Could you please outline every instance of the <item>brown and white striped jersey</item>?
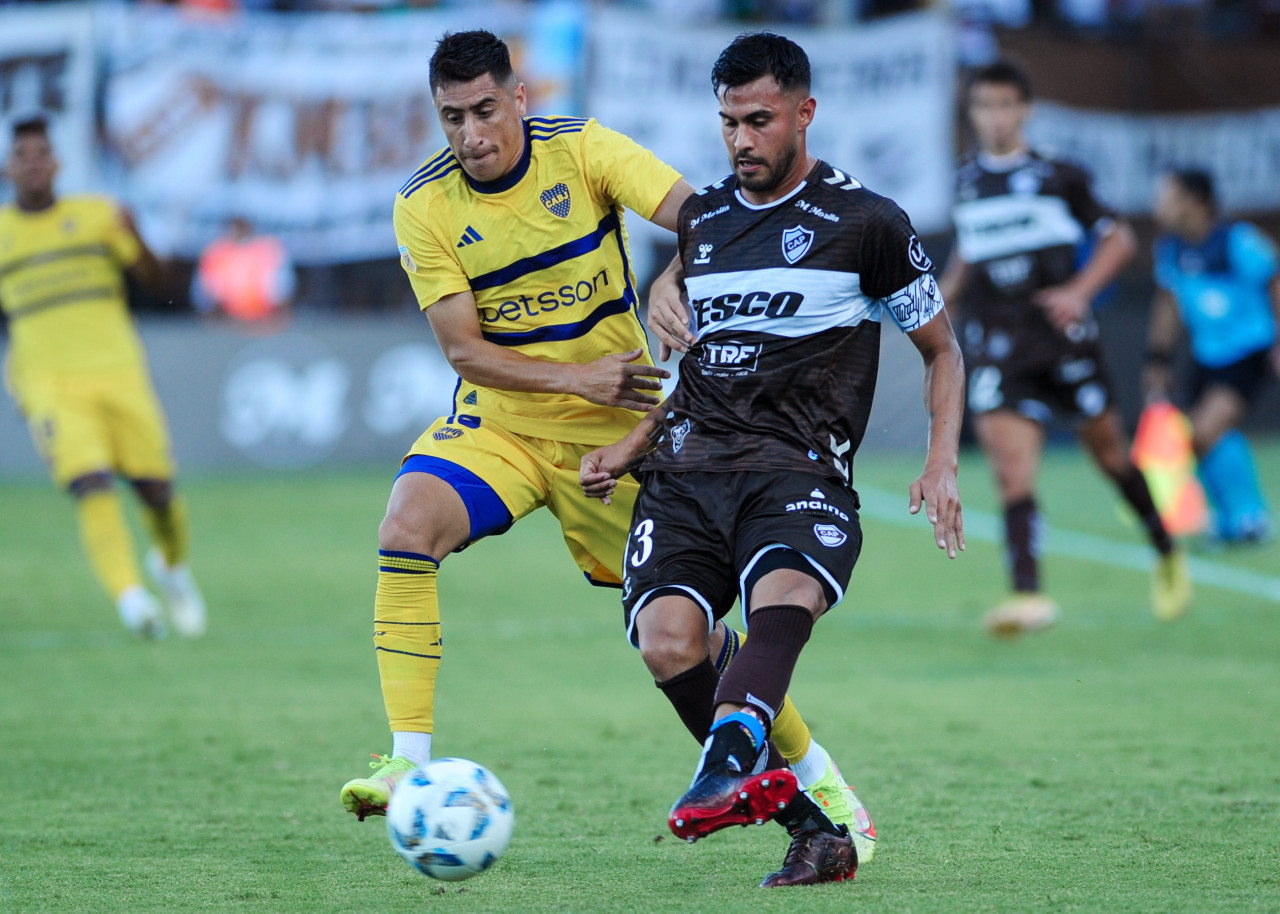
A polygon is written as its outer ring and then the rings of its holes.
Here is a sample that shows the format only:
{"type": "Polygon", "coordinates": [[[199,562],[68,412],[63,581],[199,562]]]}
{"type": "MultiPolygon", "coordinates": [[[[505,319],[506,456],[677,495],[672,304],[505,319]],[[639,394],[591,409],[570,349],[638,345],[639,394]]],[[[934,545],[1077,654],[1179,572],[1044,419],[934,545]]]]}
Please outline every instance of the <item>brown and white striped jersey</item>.
{"type": "Polygon", "coordinates": [[[680,212],[679,245],[697,340],[680,362],[680,381],[666,404],[664,435],[641,469],[671,471],[793,470],[850,482],[853,457],[864,435],[877,377],[882,316],[886,314],[905,332],[919,328],[943,310],[930,263],[905,213],[891,200],[871,192],[846,173],[819,161],[793,193],[763,206],[746,201],[733,175],[690,197],[680,212]]]}

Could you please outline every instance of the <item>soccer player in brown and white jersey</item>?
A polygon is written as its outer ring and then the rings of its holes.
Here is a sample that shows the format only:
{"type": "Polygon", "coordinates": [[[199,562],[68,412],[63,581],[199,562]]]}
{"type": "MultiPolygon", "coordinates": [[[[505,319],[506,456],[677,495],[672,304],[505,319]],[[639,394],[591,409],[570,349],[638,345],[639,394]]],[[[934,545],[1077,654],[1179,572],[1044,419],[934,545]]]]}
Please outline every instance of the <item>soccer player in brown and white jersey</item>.
{"type": "Polygon", "coordinates": [[[725,827],[777,818],[793,836],[783,867],[765,879],[765,887],[835,881],[852,877],[859,861],[847,829],[834,825],[797,789],[795,777],[769,760],[768,735],[802,649],[820,616],[841,601],[861,545],[857,495],[851,486],[853,457],[864,435],[877,375],[882,318],[887,317],[910,335],[926,365],[925,402],[932,424],[924,471],[910,486],[910,512],[926,504],[937,544],[953,558],[964,542],[955,468],[963,404],[963,363],[926,256],[903,210],[807,151],[805,134],[815,114],[808,59],[800,47],[778,34],[754,33],[738,37],[721,55],[711,71],[733,174],[686,200],[679,215],[679,254],[665,281],[682,280],[692,313],[656,308],[652,318],[665,345],[684,352],[677,389],[622,441],[584,456],[581,477],[587,495],[607,498],[618,477],[637,464],[641,482],[624,563],[624,607],[628,633],[657,681],[683,676],[703,689],[715,711],[699,723],[707,736],[693,785],[672,809],[669,824],[676,835],[692,841],[725,827]],[[703,665],[708,634],[740,595],[751,636],[719,681],[703,665]]]}
{"type": "Polygon", "coordinates": [[[939,284],[948,307],[963,304],[970,401],[978,441],[993,471],[1003,506],[1012,595],[984,617],[984,626],[994,634],[1009,636],[1050,627],[1060,615],[1057,605],[1042,594],[1039,570],[1041,523],[1035,492],[1046,427],[1055,414],[1073,422],[1080,442],[1138,515],[1158,556],[1152,586],[1153,611],[1168,621],[1184,615],[1192,594],[1187,563],[1165,530],[1145,480],[1129,457],[1129,447],[1105,372],[1091,302],[1131,258],[1136,246],[1131,229],[1094,198],[1087,173],[1072,165],[1036,153],[1027,144],[1022,128],[1031,112],[1031,89],[1027,77],[1011,63],[999,62],[976,71],[968,88],[968,112],[980,147],[976,157],[961,168],[953,213],[957,245],[939,284]],[[1077,268],[1077,249],[1092,232],[1097,242],[1087,260],[1077,268]]]}

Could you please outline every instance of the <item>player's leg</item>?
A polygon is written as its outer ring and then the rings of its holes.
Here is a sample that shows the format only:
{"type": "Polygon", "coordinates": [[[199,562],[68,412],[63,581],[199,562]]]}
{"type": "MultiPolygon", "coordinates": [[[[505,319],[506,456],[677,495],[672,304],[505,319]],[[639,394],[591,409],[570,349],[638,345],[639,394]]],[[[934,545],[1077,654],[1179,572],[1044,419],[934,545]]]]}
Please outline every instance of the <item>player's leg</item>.
{"type": "MultiPolygon", "coordinates": [[[[835,824],[804,792],[797,792],[784,808],[777,807],[778,796],[789,784],[780,770],[752,771],[764,761],[764,742],[780,708],[801,650],[809,639],[815,619],[840,601],[862,545],[855,494],[836,483],[824,484],[820,508],[798,509],[797,504],[811,505],[812,479],[797,479],[794,474],[757,473],[732,482],[741,508],[735,521],[733,558],[750,633],[717,687],[715,718],[693,786],[673,807],[673,827],[685,837],[698,837],[725,820],[707,813],[713,799],[733,790],[738,808],[779,820],[793,837],[784,868],[765,880],[766,887],[850,879],[856,867],[856,853],[849,827],[835,824]],[[683,828],[674,819],[686,820],[683,828]]],[[[727,501],[729,493],[715,493],[727,501]]]]}
{"type": "Polygon", "coordinates": [[[99,471],[76,476],[67,487],[74,500],[82,544],[96,577],[115,602],[121,621],[135,634],[148,639],[164,638],[167,632],[159,603],[143,585],[132,536],[125,518],[123,501],[114,485],[114,478],[110,473],[99,471]]]}
{"type": "Polygon", "coordinates": [[[56,486],[73,497],[81,543],[97,580],[112,599],[124,625],[144,638],[161,638],[167,633],[158,601],[144,588],[131,533],[126,521],[123,502],[114,482],[114,458],[102,402],[103,391],[63,390],[53,387],[25,391],[20,401],[35,446],[46,463],[56,486]]]}
{"type": "Polygon", "coordinates": [[[176,492],[171,479],[132,479],[131,483],[143,507],[143,519],[154,544],[146,557],[149,574],[158,584],[175,631],[185,637],[200,637],[207,628],[206,606],[203,595],[196,582],[187,561],[189,538],[185,500],[176,492]]]}
{"type": "Polygon", "coordinates": [[[975,431],[980,446],[994,477],[1003,511],[1007,568],[1010,575],[1011,596],[983,618],[984,629],[994,634],[1008,636],[1044,629],[1052,625],[1060,615],[1057,606],[1042,595],[1039,561],[1043,535],[1042,521],[1035,497],[1036,484],[1045,437],[1044,425],[1010,408],[997,408],[975,415],[975,431]]]}
{"type": "Polygon", "coordinates": [[[153,545],[147,556],[147,568],[158,586],[174,630],[185,637],[197,637],[203,634],[207,626],[205,602],[188,565],[189,534],[185,502],[174,488],[175,471],[167,427],[160,404],[148,377],[140,372],[131,372],[115,378],[104,398],[114,464],[122,475],[129,479],[142,507],[142,516],[153,545]]]}
{"type": "MultiPolygon", "coordinates": [[[[846,826],[853,835],[860,863],[867,863],[873,858],[877,837],[874,822],[865,806],[848,783],[836,761],[812,735],[804,719],[788,695],[774,722],[770,737],[796,776],[800,786],[834,824],[846,826]]],[[[721,620],[712,631],[710,637],[711,656],[715,658],[716,673],[722,675],[747,638],[746,634],[730,628],[721,620]]],[[[704,734],[711,720],[709,712],[703,730],[704,734]]]]}
{"type": "MultiPolygon", "coordinates": [[[[753,736],[753,720],[767,726],[769,710],[780,689],[786,688],[800,652],[811,634],[813,622],[837,596],[826,581],[819,581],[809,559],[791,548],[767,552],[768,567],[757,567],[748,582],[751,640],[723,678],[717,694],[717,717],[708,746],[700,779],[712,783],[726,776],[707,769],[721,756],[743,751],[753,736]]],[[[850,826],[835,822],[802,791],[776,816],[793,838],[782,868],[763,880],[766,887],[817,883],[852,878],[859,862],[850,826]]],[[[763,781],[778,773],[765,771],[754,782],[748,781],[738,786],[740,794],[754,795],[763,781]]],[[[697,794],[699,779],[689,793],[697,794]]]]}
{"type": "Polygon", "coordinates": [[[1170,621],[1185,614],[1192,595],[1190,575],[1185,556],[1177,550],[1161,519],[1144,476],[1131,459],[1128,439],[1123,430],[1117,409],[1109,408],[1078,426],[1077,435],[1096,464],[1112,482],[1137,515],[1158,555],[1153,577],[1152,591],[1153,611],[1161,620],[1170,621]]]}
{"type": "MultiPolygon", "coordinates": [[[[560,523],[566,544],[574,560],[590,583],[598,586],[621,587],[623,555],[630,530],[631,517],[639,485],[629,478],[620,481],[609,505],[582,498],[578,478],[581,458],[591,447],[565,444],[558,448],[547,504],[560,523]]],[[[825,751],[813,741],[808,727],[788,697],[779,713],[774,730],[775,743],[788,762],[801,763],[808,757],[811,768],[826,767],[825,751]]],[[[722,673],[746,636],[731,630],[719,619],[710,634],[710,657],[717,658],[716,673],[722,673]]],[[[697,654],[707,649],[706,632],[701,632],[696,644],[684,645],[697,654]]],[[[684,719],[685,714],[678,705],[676,711],[684,719]]],[[[689,669],[686,664],[678,673],[689,669]]]]}
{"type": "Polygon", "coordinates": [[[493,427],[461,426],[443,418],[417,440],[394,482],[386,513],[379,527],[379,567],[374,609],[374,643],[382,692],[393,743],[390,755],[374,757],[372,776],[348,781],[339,795],[344,807],[361,818],[383,814],[396,783],[407,771],[430,760],[434,721],[435,686],[442,655],[442,627],[435,575],[446,555],[483,537],[503,532],[519,517],[534,509],[543,499],[537,469],[513,437],[493,427]]]}
{"type": "Polygon", "coordinates": [[[1248,405],[1245,394],[1225,380],[1207,384],[1189,411],[1193,432],[1193,445],[1199,461],[1199,476],[1214,509],[1217,535],[1224,543],[1252,542],[1264,538],[1270,529],[1269,511],[1262,493],[1249,444],[1239,428],[1245,417],[1248,405]]]}
{"type": "MultiPolygon", "coordinates": [[[[608,505],[581,497],[578,470],[582,454],[592,448],[566,445],[556,462],[555,473],[546,504],[560,522],[567,547],[589,582],[596,585],[621,587],[621,569],[638,486],[631,478],[621,480],[608,505]]],[[[702,743],[710,726],[714,694],[718,679],[747,637],[717,619],[708,637],[705,625],[685,632],[654,631],[640,648],[656,682],[694,738],[702,743]],[[715,657],[714,665],[705,661],[715,657]]],[[[809,728],[788,696],[784,701],[772,728],[772,741],[803,785],[834,821],[857,831],[868,860],[873,853],[874,827],[864,807],[849,787],[834,760],[812,736],[809,728]]]]}

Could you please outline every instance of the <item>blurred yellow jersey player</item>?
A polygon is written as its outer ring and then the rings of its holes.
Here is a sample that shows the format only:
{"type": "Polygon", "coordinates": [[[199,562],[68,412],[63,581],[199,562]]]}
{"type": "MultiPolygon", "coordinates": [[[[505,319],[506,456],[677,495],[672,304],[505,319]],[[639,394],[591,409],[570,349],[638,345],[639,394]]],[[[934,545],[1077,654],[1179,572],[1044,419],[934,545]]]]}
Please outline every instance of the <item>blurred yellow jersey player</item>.
{"type": "MultiPolygon", "coordinates": [[[[636,487],[629,479],[607,505],[584,498],[578,481],[582,455],[625,434],[656,404],[667,371],[653,366],[640,320],[623,219],[624,207],[672,231],[682,202],[694,191],[679,174],[636,143],[588,118],[525,117],[525,87],[514,78],[506,45],[487,31],[446,34],[431,61],[431,87],[448,147],[427,160],[402,186],[395,199],[394,221],[401,263],[447,359],[459,374],[451,409],[416,441],[402,465],[380,528],[374,643],[393,743],[391,756],[375,756],[373,775],[348,782],[341,791],[342,804],[360,818],[382,814],[399,777],[430,758],[436,676],[442,645],[435,573],[445,555],[501,531],[544,504],[558,518],[571,556],[591,583],[618,587],[636,487]]],[[[773,735],[785,755],[827,772],[827,756],[792,709],[781,715],[773,735]]],[[[741,637],[718,624],[691,648],[710,671],[697,688],[713,690],[718,675],[711,658],[727,664],[741,637]]],[[[691,700],[710,727],[711,695],[695,694],[681,677],[666,692],[684,721],[691,700]]],[[[827,793],[847,808],[844,792],[831,779],[827,793]]]]}
{"type": "Polygon", "coordinates": [[[58,168],[43,119],[16,123],[6,171],[16,190],[16,201],[0,209],[0,303],[9,324],[10,344],[5,366],[6,384],[28,424],[34,443],[57,485],[75,498],[82,541],[97,577],[114,600],[124,625],[143,637],[162,637],[169,628],[160,604],[144,585],[114,477],[126,478],[142,502],[144,519],[155,543],[147,562],[177,632],[187,636],[201,635],[205,626],[204,603],[186,565],[187,534],[184,507],[173,491],[174,470],[165,423],[149,377],[144,352],[127,310],[124,270],[146,283],[158,277],[158,264],[137,233],[131,218],[106,197],[90,196],[55,197],[53,183],[58,168]]]}

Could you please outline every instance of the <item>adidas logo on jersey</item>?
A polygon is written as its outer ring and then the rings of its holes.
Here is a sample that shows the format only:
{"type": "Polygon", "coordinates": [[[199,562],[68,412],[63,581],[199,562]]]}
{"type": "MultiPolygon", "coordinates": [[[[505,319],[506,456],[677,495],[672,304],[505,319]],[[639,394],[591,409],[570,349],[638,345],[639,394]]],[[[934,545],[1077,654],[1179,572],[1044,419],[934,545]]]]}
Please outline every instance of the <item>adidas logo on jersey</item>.
{"type": "Polygon", "coordinates": [[[477,391],[473,390],[467,394],[463,401],[465,404],[474,406],[478,403],[477,391]]]}
{"type": "Polygon", "coordinates": [[[472,227],[468,225],[460,240],[456,246],[460,248],[484,240],[482,236],[472,227]]]}

